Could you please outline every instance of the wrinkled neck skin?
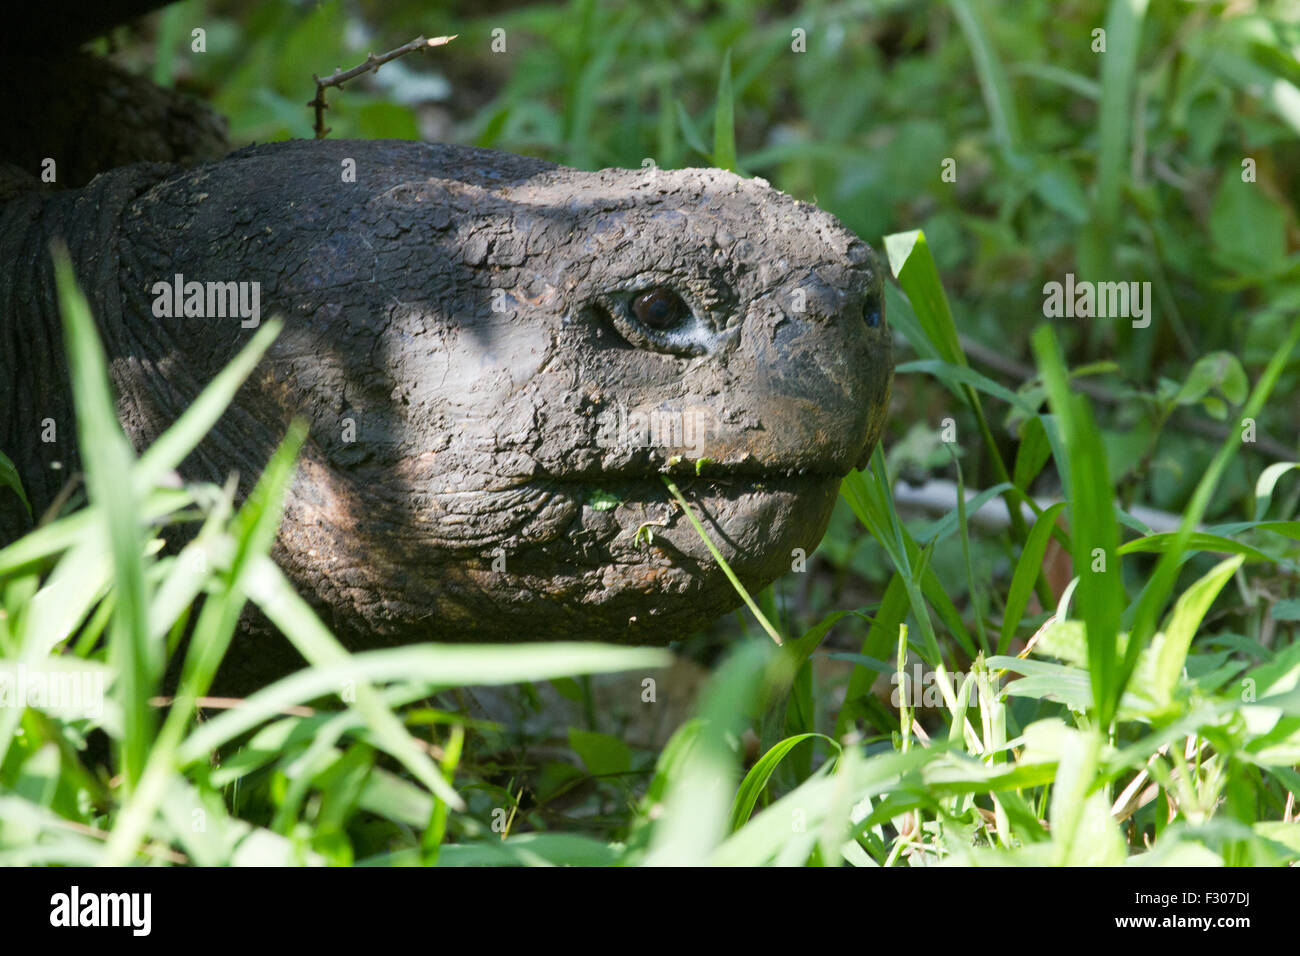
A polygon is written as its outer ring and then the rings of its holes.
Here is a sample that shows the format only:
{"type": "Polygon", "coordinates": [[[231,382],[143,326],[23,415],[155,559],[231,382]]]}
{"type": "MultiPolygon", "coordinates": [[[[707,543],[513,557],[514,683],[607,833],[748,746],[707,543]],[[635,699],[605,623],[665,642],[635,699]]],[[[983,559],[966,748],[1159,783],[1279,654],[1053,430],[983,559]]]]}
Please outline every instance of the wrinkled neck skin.
{"type": "Polygon", "coordinates": [[[53,243],[62,242],[69,250],[80,286],[87,295],[102,339],[111,354],[120,349],[124,335],[117,301],[119,258],[117,244],[119,216],[131,200],[175,169],[160,165],[142,165],[109,173],[82,190],[22,195],[0,207],[0,337],[0,451],[13,461],[32,507],[31,519],[13,491],[0,488],[0,546],[28,531],[64,491],[75,494],[79,483],[80,457],[76,441],[76,426],[50,249],[53,243]]]}

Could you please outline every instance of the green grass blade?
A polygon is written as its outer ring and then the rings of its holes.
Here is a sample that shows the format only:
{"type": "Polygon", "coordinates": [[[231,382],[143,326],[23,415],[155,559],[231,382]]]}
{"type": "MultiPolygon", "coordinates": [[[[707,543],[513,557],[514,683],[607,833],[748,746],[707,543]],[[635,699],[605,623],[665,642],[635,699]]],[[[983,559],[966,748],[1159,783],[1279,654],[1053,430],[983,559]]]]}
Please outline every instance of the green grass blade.
{"type": "MultiPolygon", "coordinates": [[[[917,321],[932,349],[938,353],[938,358],[952,367],[945,378],[961,381],[959,392],[975,417],[982,440],[998,481],[1010,483],[1011,479],[995,438],[988,424],[978,393],[971,383],[963,380],[970,371],[964,351],[961,346],[952,312],[924,233],[918,231],[885,235],[884,240],[887,257],[892,271],[913,307],[917,321]]],[[[1027,530],[1015,493],[1009,491],[1003,496],[1009,513],[1013,535],[1018,542],[1026,540],[1027,530]]],[[[972,381],[986,387],[997,386],[981,376],[972,381]]],[[[1045,582],[1040,589],[1040,596],[1046,601],[1047,592],[1045,582]]],[[[1021,402],[1017,400],[1012,403],[1019,408],[1021,402]]]]}
{"type": "Polygon", "coordinates": [[[1128,156],[1128,143],[1133,122],[1132,103],[1142,26],[1149,0],[1111,0],[1105,24],[1107,48],[1101,56],[1101,97],[1099,115],[1096,220],[1102,229],[1117,223],[1128,156]]]}
{"type": "MultiPolygon", "coordinates": [[[[444,645],[428,644],[359,653],[319,664],[282,679],[250,696],[239,708],[223,712],[192,731],[178,751],[183,764],[206,758],[209,753],[288,707],[321,697],[334,697],[352,682],[425,682],[429,688],[477,685],[500,685],[583,674],[666,667],[672,662],[668,651],[650,648],[625,648],[599,644],[559,643],[531,645],[444,645]]],[[[285,606],[274,609],[282,621],[296,622],[295,605],[286,600],[285,606]]],[[[274,565],[267,560],[256,565],[259,574],[274,565]]]]}
{"type": "Polygon", "coordinates": [[[929,343],[936,349],[941,360],[955,366],[967,366],[967,360],[961,347],[952,312],[924,233],[917,231],[886,235],[883,240],[891,270],[911,303],[917,320],[929,343]]]}
{"type": "Polygon", "coordinates": [[[29,519],[33,517],[31,506],[25,492],[18,472],[12,461],[2,453],[0,453],[0,490],[10,487],[23,503],[29,519]]]}
{"type": "Polygon", "coordinates": [[[1025,493],[1029,493],[1031,485],[1051,456],[1051,446],[1041,417],[1036,414],[1025,421],[1021,434],[1021,439],[1013,467],[1013,484],[1025,493]]]}
{"type": "Polygon", "coordinates": [[[133,857],[166,796],[175,766],[175,754],[195,709],[197,698],[206,693],[228,648],[246,601],[243,591],[248,569],[255,558],[268,552],[280,519],[284,497],[293,476],[297,455],[306,436],[306,426],[295,421],[231,527],[236,538],[231,563],[218,577],[216,586],[204,602],[182,668],[179,689],[149,756],[139,787],[124,808],[105,850],[109,865],[124,865],[133,857]]]}
{"type": "MultiPolygon", "coordinates": [[[[899,625],[905,620],[909,605],[907,593],[901,573],[896,571],[885,590],[879,607],[861,647],[861,654],[864,658],[880,660],[888,655],[892,641],[898,632],[899,625]]],[[[877,674],[863,665],[853,668],[843,702],[836,719],[835,736],[840,737],[847,733],[855,719],[867,715],[863,703],[869,696],[877,674]]]]}
{"type": "Polygon", "coordinates": [[[1284,474],[1294,470],[1300,470],[1300,462],[1279,462],[1271,465],[1262,472],[1255,485],[1255,519],[1259,520],[1263,518],[1269,507],[1277,483],[1284,474]]]}
{"type": "Polygon", "coordinates": [[[666,476],[661,476],[664,484],[677,501],[692,525],[734,588],[762,627],[778,646],[784,643],[781,636],[761,610],[708,536],[705,530],[690,508],[688,503],[674,482],[666,476]]]}
{"type": "Polygon", "coordinates": [[[853,471],[841,483],[841,494],[867,529],[885,549],[901,578],[922,635],[919,653],[934,667],[940,662],[940,651],[926,602],[933,607],[954,637],[971,656],[975,656],[975,648],[958,612],[933,571],[923,564],[922,551],[900,520],[893,499],[882,449],[878,445],[873,453],[868,473],[853,471]]]}
{"type": "Polygon", "coordinates": [[[655,824],[645,864],[679,866],[703,863],[712,850],[725,838],[738,775],[738,756],[735,743],[746,721],[746,715],[759,690],[768,663],[777,651],[763,641],[746,641],[736,647],[707,685],[700,710],[700,723],[692,746],[685,753],[673,779],[668,780],[660,815],[655,824]]]}
{"type": "Polygon", "coordinates": [[[1070,523],[1074,569],[1080,580],[1075,601],[1086,626],[1093,697],[1101,727],[1108,728],[1115,715],[1123,683],[1117,643],[1125,599],[1121,575],[1119,550],[1120,536],[1114,510],[1114,495],[1101,436],[1085,400],[1071,390],[1064,362],[1051,327],[1042,326],[1034,333],[1033,344],[1050,402],[1068,452],[1070,523]]]}
{"type": "Polygon", "coordinates": [[[1118,551],[1122,555],[1133,553],[1163,553],[1175,547],[1181,547],[1186,551],[1202,551],[1239,554],[1254,561],[1272,562],[1273,558],[1251,546],[1223,536],[1204,532],[1194,532],[1184,540],[1175,532],[1162,532],[1141,537],[1125,543],[1118,551]]]}
{"type": "Polygon", "coordinates": [[[970,543],[968,515],[964,477],[960,462],[956,454],[952,452],[952,460],[957,473],[957,506],[956,510],[957,526],[960,532],[961,553],[966,576],[968,595],[974,614],[979,645],[986,656],[993,651],[988,644],[984,621],[985,605],[976,586],[970,543]]]}
{"type": "Polygon", "coordinates": [[[1006,654],[1024,615],[1034,583],[1040,573],[1045,552],[1060,512],[1067,506],[1063,502],[1051,506],[1035,521],[1015,568],[1005,604],[1003,621],[997,649],[997,654],[1006,654]]]}
{"type": "Polygon", "coordinates": [[[734,172],[738,171],[734,118],[734,97],[731,66],[731,52],[729,48],[724,56],[720,72],[714,122],[714,140],[713,161],[716,166],[734,172]]]}
{"type": "Polygon", "coordinates": [[[147,704],[161,675],[162,649],[148,642],[148,609],[139,503],[133,484],[122,480],[134,464],[134,453],[118,422],[106,364],[88,303],[78,288],[66,250],[59,248],[54,253],[55,275],[76,412],[78,436],[89,500],[98,508],[107,533],[117,597],[110,638],[110,659],[118,674],[114,686],[125,718],[121,744],[121,765],[128,787],[134,786],[143,772],[154,726],[154,715],[147,704]]]}
{"type": "Polygon", "coordinates": [[[932,375],[965,401],[961,386],[965,385],[1001,400],[1029,416],[1036,414],[1037,409],[1027,398],[1003,386],[963,364],[956,364],[942,360],[920,360],[900,364],[894,369],[897,374],[920,372],[932,375]]]}
{"type": "Polygon", "coordinates": [[[1182,672],[1195,634],[1211,605],[1225,584],[1242,564],[1244,557],[1239,555],[1223,561],[1184,592],[1177,600],[1164,630],[1163,641],[1157,653],[1153,681],[1159,697],[1158,703],[1167,703],[1172,697],[1173,691],[1182,672]]]}
{"type": "Polygon", "coordinates": [[[709,157],[710,153],[695,123],[691,118],[684,105],[679,100],[675,102],[678,124],[687,145],[702,156],[709,157]]]}
{"type": "Polygon", "coordinates": [[[838,753],[841,747],[835,740],[822,734],[807,732],[785,738],[771,748],[751,767],[738,788],[732,808],[730,822],[730,831],[734,832],[740,829],[749,818],[756,804],[772,775],[786,755],[802,742],[814,739],[823,739],[838,753]]]}
{"type": "Polygon", "coordinates": [[[997,142],[1005,151],[1012,152],[1019,149],[1022,137],[1018,112],[1005,71],[989,36],[984,0],[949,0],[949,4],[970,48],[983,96],[997,142]]]}

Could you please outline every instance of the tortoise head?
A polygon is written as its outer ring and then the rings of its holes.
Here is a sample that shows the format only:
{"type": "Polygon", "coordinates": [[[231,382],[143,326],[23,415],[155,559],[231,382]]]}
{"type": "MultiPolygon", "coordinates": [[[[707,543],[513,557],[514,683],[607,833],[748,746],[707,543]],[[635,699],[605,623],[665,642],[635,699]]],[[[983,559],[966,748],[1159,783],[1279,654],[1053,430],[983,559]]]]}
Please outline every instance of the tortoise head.
{"type": "MultiPolygon", "coordinates": [[[[413,144],[341,142],[262,146],[163,184],[135,204],[140,235],[171,227],[185,241],[170,251],[166,273],[259,282],[262,314],[283,313],[287,326],[258,375],[192,465],[198,478],[228,472],[231,446],[266,449],[289,415],[306,415],[312,430],[280,534],[277,554],[297,584],[355,641],[581,639],[664,644],[737,605],[740,599],[662,480],[671,475],[719,551],[748,587],[760,588],[791,567],[797,548],[811,553],[824,533],[842,476],[866,461],[884,422],[892,371],[879,266],[871,249],[831,216],[764,183],[715,169],[578,171],[494,152],[413,144]],[[339,180],[351,158],[357,181],[339,180]]],[[[172,366],[214,368],[250,332],[209,318],[200,342],[192,319],[160,319],[172,366]]]]}

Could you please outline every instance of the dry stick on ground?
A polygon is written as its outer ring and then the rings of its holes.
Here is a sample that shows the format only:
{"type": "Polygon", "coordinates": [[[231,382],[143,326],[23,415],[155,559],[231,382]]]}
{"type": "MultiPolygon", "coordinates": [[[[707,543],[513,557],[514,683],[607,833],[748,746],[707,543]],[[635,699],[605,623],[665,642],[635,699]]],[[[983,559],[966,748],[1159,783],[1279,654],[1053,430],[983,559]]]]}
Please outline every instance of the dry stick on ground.
{"type": "Polygon", "coordinates": [[[332,87],[342,88],[344,83],[366,73],[375,71],[385,63],[418,50],[431,48],[447,44],[459,35],[451,35],[429,39],[421,36],[399,47],[379,55],[368,54],[365,62],[345,72],[338,69],[330,76],[323,80],[313,73],[316,90],[315,98],[306,104],[315,109],[315,139],[322,139],[331,131],[324,127],[324,110],[328,108],[324,95],[325,88],[332,87]]]}
{"type": "MultiPolygon", "coordinates": [[[[205,697],[194,698],[194,706],[199,709],[233,709],[246,703],[242,698],[216,697],[205,697]]],[[[313,708],[297,705],[289,705],[277,711],[282,715],[309,718],[317,714],[313,708]]],[[[165,696],[157,696],[149,699],[149,705],[156,707],[170,707],[174,702],[176,698],[165,696]]]]}

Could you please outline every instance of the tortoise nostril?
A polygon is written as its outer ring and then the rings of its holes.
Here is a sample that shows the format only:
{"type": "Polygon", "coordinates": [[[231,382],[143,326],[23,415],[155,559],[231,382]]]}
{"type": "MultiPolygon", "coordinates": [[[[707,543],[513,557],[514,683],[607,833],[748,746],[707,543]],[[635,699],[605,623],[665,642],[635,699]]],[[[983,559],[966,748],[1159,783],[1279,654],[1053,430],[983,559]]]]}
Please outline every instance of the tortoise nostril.
{"type": "Polygon", "coordinates": [[[863,318],[866,324],[870,328],[876,328],[880,325],[881,319],[880,299],[875,296],[871,296],[863,303],[862,312],[863,318]]]}

